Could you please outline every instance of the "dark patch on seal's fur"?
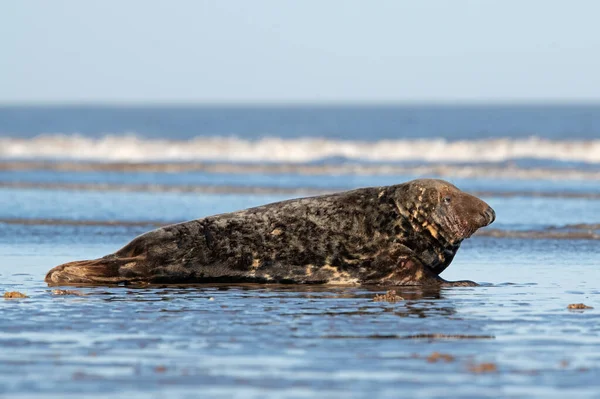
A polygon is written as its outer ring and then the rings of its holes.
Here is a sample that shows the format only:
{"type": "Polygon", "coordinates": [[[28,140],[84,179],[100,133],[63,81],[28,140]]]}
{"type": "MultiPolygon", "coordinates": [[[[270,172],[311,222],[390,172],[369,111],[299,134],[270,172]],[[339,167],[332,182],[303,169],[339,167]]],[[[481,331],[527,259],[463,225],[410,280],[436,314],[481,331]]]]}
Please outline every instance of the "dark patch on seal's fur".
{"type": "Polygon", "coordinates": [[[186,283],[223,282],[258,282],[263,283],[420,285],[437,284],[474,285],[472,282],[446,282],[438,276],[451,262],[461,243],[478,229],[491,223],[495,217],[493,210],[484,202],[441,180],[421,179],[394,186],[366,188],[330,195],[290,200],[168,226],[143,234],[115,253],[96,260],[74,262],[56,267],[47,274],[46,281],[51,284],[186,283]]]}

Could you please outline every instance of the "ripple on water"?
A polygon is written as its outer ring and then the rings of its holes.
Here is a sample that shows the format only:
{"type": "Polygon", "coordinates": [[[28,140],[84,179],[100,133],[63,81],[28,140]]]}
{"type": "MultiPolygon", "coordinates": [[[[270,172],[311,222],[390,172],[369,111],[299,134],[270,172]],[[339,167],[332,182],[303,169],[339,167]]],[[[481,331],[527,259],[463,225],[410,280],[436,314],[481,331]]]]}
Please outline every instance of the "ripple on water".
{"type": "MultiPolygon", "coordinates": [[[[497,397],[499,390],[506,397],[573,395],[577,397],[594,397],[600,389],[600,314],[599,293],[591,277],[596,266],[595,254],[589,243],[528,241],[479,238],[464,246],[448,276],[491,282],[482,287],[434,290],[396,289],[403,300],[394,303],[372,301],[383,289],[280,286],[198,286],[135,288],[113,287],[67,288],[80,294],[57,294],[42,282],[47,267],[83,254],[73,253],[69,243],[43,246],[44,255],[32,256],[4,255],[3,259],[18,271],[3,273],[0,291],[21,291],[30,298],[0,301],[0,392],[16,397],[76,397],[112,394],[130,397],[151,397],[167,393],[171,397],[194,397],[200,392],[208,397],[340,397],[397,397],[400,391],[408,397],[497,397]],[[577,311],[566,309],[568,304],[582,302],[595,308],[577,311]],[[565,258],[573,261],[565,269],[565,258]]],[[[84,250],[104,254],[115,244],[108,242],[84,250]]],[[[16,252],[14,247],[0,247],[2,255],[16,252]]]]}

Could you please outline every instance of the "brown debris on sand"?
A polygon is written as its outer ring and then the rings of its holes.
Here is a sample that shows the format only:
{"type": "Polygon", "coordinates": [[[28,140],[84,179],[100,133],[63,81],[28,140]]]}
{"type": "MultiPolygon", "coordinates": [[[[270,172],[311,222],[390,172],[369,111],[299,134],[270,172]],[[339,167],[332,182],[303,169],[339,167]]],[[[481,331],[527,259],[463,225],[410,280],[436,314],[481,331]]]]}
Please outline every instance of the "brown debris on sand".
{"type": "Polygon", "coordinates": [[[468,370],[472,373],[478,374],[489,373],[493,373],[498,371],[497,365],[495,363],[487,362],[489,363],[472,364],[468,366],[468,370]]]}
{"type": "Polygon", "coordinates": [[[569,304],[567,308],[570,309],[580,310],[583,309],[593,309],[593,307],[588,306],[582,303],[579,303],[575,304],[569,304]]]}
{"type": "Polygon", "coordinates": [[[10,292],[5,292],[3,296],[5,300],[6,299],[13,299],[24,298],[28,298],[28,296],[20,292],[14,291],[10,292]]]}
{"type": "Polygon", "coordinates": [[[405,299],[397,294],[395,290],[389,290],[384,294],[380,294],[376,295],[373,299],[374,302],[389,302],[393,303],[397,302],[402,301],[405,299]]]}
{"type": "Polygon", "coordinates": [[[449,354],[446,354],[438,352],[433,352],[432,354],[427,357],[427,361],[431,363],[434,363],[439,361],[450,362],[454,361],[455,357],[449,354]]]}
{"type": "Polygon", "coordinates": [[[52,292],[53,295],[64,295],[84,296],[87,295],[79,291],[73,290],[54,289],[52,292]]]}
{"type": "MultiPolygon", "coordinates": [[[[498,372],[498,365],[492,362],[474,363],[471,359],[466,365],[467,370],[471,373],[478,374],[493,373],[498,372]]],[[[454,362],[460,360],[453,355],[436,351],[432,353],[428,356],[424,358],[428,363],[437,363],[441,362],[448,363],[454,362]]],[[[412,354],[410,358],[419,358],[419,354],[412,354]]]]}

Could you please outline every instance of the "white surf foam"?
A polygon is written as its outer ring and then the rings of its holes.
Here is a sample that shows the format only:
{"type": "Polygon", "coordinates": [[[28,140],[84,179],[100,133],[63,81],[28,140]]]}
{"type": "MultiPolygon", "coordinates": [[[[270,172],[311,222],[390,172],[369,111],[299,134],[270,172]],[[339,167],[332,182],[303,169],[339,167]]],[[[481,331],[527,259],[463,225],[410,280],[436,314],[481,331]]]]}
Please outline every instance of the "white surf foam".
{"type": "Polygon", "coordinates": [[[218,137],[211,138],[201,137],[186,141],[177,141],[153,139],[144,139],[131,134],[123,136],[109,135],[96,139],[75,135],[43,135],[32,139],[0,138],[0,157],[5,159],[26,158],[67,159],[116,162],[189,161],[272,162],[303,163],[334,157],[341,157],[353,160],[388,162],[411,161],[440,162],[496,162],[525,158],[549,160],[600,163],[600,140],[578,141],[564,141],[550,140],[533,137],[521,139],[491,139],[464,141],[447,141],[443,139],[411,140],[351,141],[326,139],[300,138],[293,139],[267,138],[253,141],[236,138],[218,137]]]}

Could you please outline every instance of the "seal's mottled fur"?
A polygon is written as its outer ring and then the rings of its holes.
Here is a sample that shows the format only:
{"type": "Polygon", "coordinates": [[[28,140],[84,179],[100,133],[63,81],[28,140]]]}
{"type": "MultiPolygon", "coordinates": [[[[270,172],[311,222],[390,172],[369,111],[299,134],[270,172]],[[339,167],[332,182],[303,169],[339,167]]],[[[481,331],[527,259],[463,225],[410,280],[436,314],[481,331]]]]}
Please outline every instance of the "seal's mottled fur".
{"type": "Polygon", "coordinates": [[[54,268],[46,275],[46,281],[53,285],[77,284],[168,283],[254,282],[261,283],[425,285],[435,284],[475,285],[471,282],[446,282],[438,276],[451,262],[462,241],[472,235],[477,229],[493,222],[495,213],[486,203],[442,180],[421,179],[394,186],[366,188],[324,196],[295,199],[163,227],[139,236],[115,253],[96,260],[71,262],[54,268]]]}

